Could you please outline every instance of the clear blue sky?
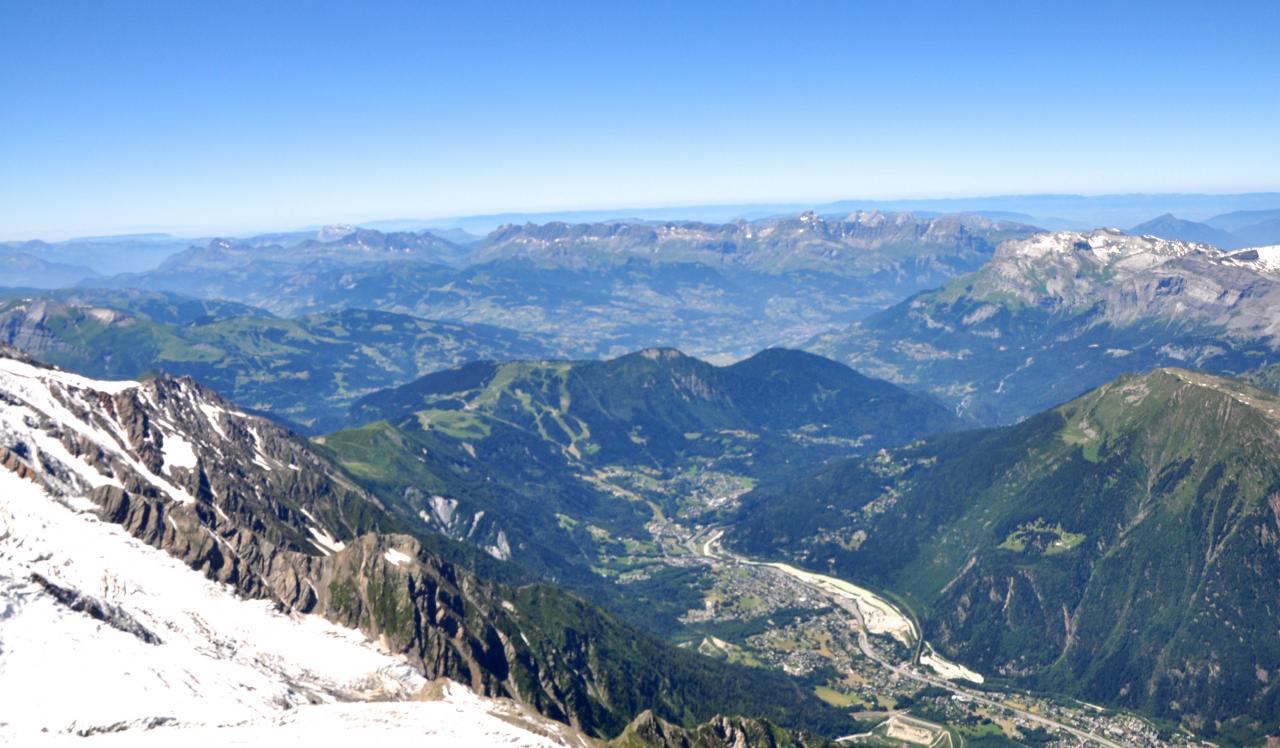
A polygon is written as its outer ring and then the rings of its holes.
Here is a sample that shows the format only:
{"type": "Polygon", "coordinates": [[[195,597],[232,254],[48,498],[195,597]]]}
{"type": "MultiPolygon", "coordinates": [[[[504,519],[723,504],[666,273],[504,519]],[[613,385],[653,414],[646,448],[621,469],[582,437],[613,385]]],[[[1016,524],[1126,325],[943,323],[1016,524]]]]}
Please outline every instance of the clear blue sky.
{"type": "Polygon", "coordinates": [[[1280,2],[1037,2],[843,3],[555,2],[474,3],[0,0],[0,238],[132,231],[229,232],[332,222],[522,210],[1050,192],[1249,191],[1280,189],[1280,2]]]}

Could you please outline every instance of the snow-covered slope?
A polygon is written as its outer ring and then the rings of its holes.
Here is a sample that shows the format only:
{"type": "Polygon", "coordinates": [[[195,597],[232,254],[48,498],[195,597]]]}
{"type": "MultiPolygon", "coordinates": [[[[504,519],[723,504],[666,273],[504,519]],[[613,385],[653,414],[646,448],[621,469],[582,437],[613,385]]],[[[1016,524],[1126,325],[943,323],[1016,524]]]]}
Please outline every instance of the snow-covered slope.
{"type": "MultiPolygon", "coordinates": [[[[587,739],[563,734],[572,732],[569,728],[532,718],[510,702],[482,698],[451,682],[435,701],[416,702],[340,703],[312,706],[281,712],[274,716],[223,726],[191,725],[140,732],[113,733],[98,737],[87,744],[92,748],[101,746],[125,748],[172,748],[176,743],[185,746],[266,746],[270,748],[342,746],[425,746],[429,748],[511,748],[596,745],[587,739]]],[[[79,745],[81,739],[62,739],[48,743],[79,745]]]]}
{"type": "Polygon", "coordinates": [[[121,527],[98,520],[89,501],[55,498],[35,482],[0,469],[0,708],[0,742],[11,744],[84,734],[96,734],[112,745],[191,743],[328,744],[332,739],[373,738],[439,739],[441,745],[500,745],[531,746],[584,744],[570,728],[526,714],[514,702],[481,698],[457,684],[431,686],[406,660],[379,650],[361,634],[319,618],[282,612],[267,601],[240,599],[229,587],[211,581],[172,557],[129,536],[121,527]]]}
{"type": "Polygon", "coordinates": [[[190,379],[157,378],[142,382],[94,380],[34,362],[0,347],[0,465],[34,480],[56,497],[84,496],[133,535],[238,586],[241,593],[266,597],[273,581],[261,570],[249,570],[255,560],[281,549],[305,556],[330,556],[358,532],[360,513],[378,507],[377,500],[357,488],[302,441],[276,424],[245,414],[190,379]]]}

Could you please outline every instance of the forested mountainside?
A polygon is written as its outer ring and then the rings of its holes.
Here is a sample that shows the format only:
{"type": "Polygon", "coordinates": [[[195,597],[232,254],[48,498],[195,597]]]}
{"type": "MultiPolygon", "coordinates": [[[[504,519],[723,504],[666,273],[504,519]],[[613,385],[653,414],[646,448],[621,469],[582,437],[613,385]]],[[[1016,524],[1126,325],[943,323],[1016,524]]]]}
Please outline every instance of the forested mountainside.
{"type": "Polygon", "coordinates": [[[1280,599],[1272,582],[1280,568],[1280,398],[1239,381],[1180,369],[1160,369],[1144,375],[1126,375],[1071,402],[1008,427],[931,439],[836,465],[797,485],[761,489],[744,497],[740,520],[727,537],[737,548],[795,559],[808,566],[855,574],[909,599],[940,648],[971,667],[1014,683],[1070,693],[1088,701],[1136,708],[1182,722],[1203,735],[1256,736],[1278,729],[1280,642],[1271,634],[1280,623],[1280,599]]]}
{"type": "Polygon", "coordinates": [[[804,352],[772,349],[731,366],[717,367],[670,349],[648,349],[609,361],[473,363],[363,398],[353,406],[350,419],[359,426],[323,437],[324,448],[403,517],[424,518],[443,533],[548,573],[590,585],[599,559],[631,542],[650,542],[649,523],[678,511],[678,497],[658,487],[661,481],[700,471],[731,471],[728,483],[802,475],[826,459],[860,453],[967,425],[937,404],[884,382],[864,377],[840,364],[804,352]]]}

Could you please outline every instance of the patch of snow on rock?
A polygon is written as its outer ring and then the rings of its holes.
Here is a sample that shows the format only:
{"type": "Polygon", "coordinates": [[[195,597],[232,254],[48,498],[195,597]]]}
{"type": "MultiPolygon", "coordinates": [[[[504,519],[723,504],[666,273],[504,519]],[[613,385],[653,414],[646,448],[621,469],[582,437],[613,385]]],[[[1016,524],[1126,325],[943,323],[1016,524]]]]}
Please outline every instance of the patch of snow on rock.
{"type": "Polygon", "coordinates": [[[388,549],[384,554],[385,560],[397,567],[412,560],[411,557],[401,551],[394,549],[388,549]]]}
{"type": "Polygon", "coordinates": [[[313,537],[313,543],[328,555],[342,550],[346,547],[344,542],[336,539],[325,530],[312,526],[308,528],[313,537]]]}
{"type": "Polygon", "coordinates": [[[163,439],[163,448],[164,464],[170,468],[194,469],[198,462],[192,444],[185,439],[175,434],[166,434],[163,439]]]}

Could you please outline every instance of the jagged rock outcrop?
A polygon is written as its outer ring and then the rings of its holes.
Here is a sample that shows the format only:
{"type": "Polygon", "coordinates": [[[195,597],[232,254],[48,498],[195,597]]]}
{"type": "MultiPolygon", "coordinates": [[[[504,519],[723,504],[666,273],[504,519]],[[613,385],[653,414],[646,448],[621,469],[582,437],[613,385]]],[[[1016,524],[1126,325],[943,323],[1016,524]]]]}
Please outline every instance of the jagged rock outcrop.
{"type": "Polygon", "coordinates": [[[567,700],[566,691],[584,699],[590,688],[560,685],[591,673],[545,672],[542,654],[533,652],[501,598],[502,590],[426,552],[413,537],[377,533],[385,522],[378,499],[359,488],[290,432],[268,421],[245,414],[188,379],[157,378],[143,382],[98,382],[40,365],[9,348],[0,351],[0,464],[69,500],[84,496],[96,505],[99,516],[247,596],[270,599],[297,612],[319,614],[377,637],[391,650],[408,655],[428,678],[446,677],[464,682],[481,694],[518,697],[553,717],[590,730],[599,728],[593,705],[567,700]]]}
{"type": "Polygon", "coordinates": [[[649,711],[644,711],[630,724],[622,735],[609,743],[614,748],[816,748],[834,745],[830,741],[807,733],[795,733],[783,730],[763,720],[719,716],[692,729],[683,728],[666,722],[649,711]]]}
{"type": "Polygon", "coordinates": [[[64,587],[39,574],[32,574],[30,578],[61,604],[76,612],[80,612],[136,637],[149,644],[160,644],[164,642],[159,636],[139,622],[127,612],[116,606],[74,589],[64,587]]]}

